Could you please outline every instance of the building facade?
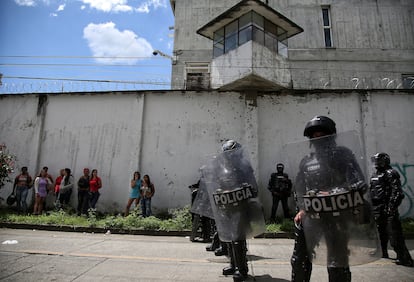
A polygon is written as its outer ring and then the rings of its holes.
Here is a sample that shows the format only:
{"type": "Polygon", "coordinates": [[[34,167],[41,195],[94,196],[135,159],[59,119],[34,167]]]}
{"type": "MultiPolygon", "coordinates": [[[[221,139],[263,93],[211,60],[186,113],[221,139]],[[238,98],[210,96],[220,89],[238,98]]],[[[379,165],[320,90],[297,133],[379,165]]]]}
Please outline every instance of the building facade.
{"type": "Polygon", "coordinates": [[[172,89],[208,88],[215,89],[236,89],[250,85],[269,90],[278,89],[412,89],[414,72],[414,2],[409,0],[314,0],[222,1],[172,0],[171,3],[175,17],[174,60],[172,68],[172,89]],[[259,20],[253,19],[253,26],[265,31],[265,38],[246,40],[243,18],[250,12],[263,17],[265,21],[275,24],[281,32],[266,32],[272,30],[272,26],[264,24],[259,20]],[[231,47],[218,57],[217,47],[220,42],[220,33],[224,27],[226,45],[238,44],[237,48],[231,47]],[[279,44],[279,55],[266,38],[267,34],[274,35],[279,44]],[[296,32],[287,32],[296,27],[296,32]]]}

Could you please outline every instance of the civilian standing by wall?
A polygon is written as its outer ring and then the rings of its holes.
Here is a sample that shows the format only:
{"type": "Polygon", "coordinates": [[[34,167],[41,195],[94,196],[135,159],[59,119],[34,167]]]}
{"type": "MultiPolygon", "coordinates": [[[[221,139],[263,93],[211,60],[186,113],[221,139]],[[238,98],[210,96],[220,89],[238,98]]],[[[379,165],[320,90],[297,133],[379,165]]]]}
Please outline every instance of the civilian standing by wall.
{"type": "Polygon", "coordinates": [[[48,191],[53,184],[49,177],[48,178],[47,170],[42,169],[39,176],[35,178],[34,184],[35,196],[35,200],[33,213],[34,215],[38,215],[42,213],[43,208],[44,204],[48,191]]]}
{"type": "Polygon", "coordinates": [[[32,186],[32,178],[28,173],[28,168],[25,166],[21,168],[21,173],[15,178],[13,190],[16,191],[17,206],[18,212],[19,213],[23,212],[24,214],[27,213],[27,201],[28,191],[32,186]]]}
{"type": "Polygon", "coordinates": [[[43,205],[43,209],[47,210],[50,209],[54,202],[55,201],[54,196],[55,194],[53,193],[54,191],[54,179],[52,175],[50,173],[49,175],[49,170],[47,166],[45,166],[41,169],[44,170],[46,172],[46,176],[50,181],[52,183],[48,187],[46,198],[44,200],[43,205]],[[49,193],[50,191],[51,193],[49,193]]]}
{"type": "Polygon", "coordinates": [[[56,178],[55,183],[55,185],[54,190],[56,198],[56,199],[54,200],[59,201],[59,197],[60,185],[63,179],[64,175],[64,171],[65,171],[64,169],[60,169],[59,174],[60,175],[56,178]]]}
{"type": "Polygon", "coordinates": [[[151,200],[155,192],[155,187],[151,181],[149,175],[144,175],[140,190],[141,190],[141,205],[142,215],[143,217],[147,217],[152,215],[151,202],[151,200]]]}
{"type": "Polygon", "coordinates": [[[142,180],[141,182],[140,173],[141,172],[135,171],[133,175],[133,177],[130,183],[130,190],[129,197],[125,211],[124,216],[128,216],[130,208],[133,202],[135,202],[135,207],[139,207],[138,206],[140,199],[140,191],[142,180]]]}
{"type": "Polygon", "coordinates": [[[90,200],[90,207],[93,209],[95,209],[97,201],[98,201],[100,195],[99,190],[101,187],[102,189],[102,182],[100,177],[98,177],[97,173],[98,173],[97,169],[93,169],[92,172],[92,174],[89,182],[90,200]]]}
{"type": "Polygon", "coordinates": [[[59,200],[61,207],[64,207],[69,204],[70,199],[74,185],[74,179],[71,173],[71,169],[65,167],[64,172],[64,176],[59,187],[59,200]]]}
{"type": "Polygon", "coordinates": [[[84,168],[83,173],[83,174],[79,179],[77,185],[78,183],[78,201],[77,212],[78,216],[82,214],[87,214],[87,211],[89,207],[89,183],[90,179],[89,172],[89,168],[84,168]]]}

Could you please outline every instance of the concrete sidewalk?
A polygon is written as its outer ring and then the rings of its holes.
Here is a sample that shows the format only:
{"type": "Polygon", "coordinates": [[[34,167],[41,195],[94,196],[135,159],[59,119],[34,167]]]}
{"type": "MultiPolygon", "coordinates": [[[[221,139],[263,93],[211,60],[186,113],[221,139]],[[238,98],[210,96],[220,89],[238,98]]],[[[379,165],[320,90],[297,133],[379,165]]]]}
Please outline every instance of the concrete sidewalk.
{"type": "MultiPolygon", "coordinates": [[[[224,257],[216,257],[213,253],[204,251],[206,244],[191,242],[185,237],[101,234],[9,229],[2,228],[0,232],[0,281],[142,281],[233,281],[231,277],[226,277],[221,274],[222,268],[228,265],[228,259],[224,257]]],[[[249,272],[250,276],[249,281],[290,281],[291,268],[290,261],[294,242],[290,239],[254,239],[248,241],[249,272]]],[[[414,281],[414,269],[395,265],[391,259],[381,259],[375,262],[361,266],[351,267],[353,281],[402,281],[407,282],[414,281]]],[[[315,265],[311,281],[328,281],[326,267],[315,265]]],[[[413,256],[414,240],[408,240],[407,244],[413,256]]],[[[396,256],[390,251],[391,258],[396,256]]]]}

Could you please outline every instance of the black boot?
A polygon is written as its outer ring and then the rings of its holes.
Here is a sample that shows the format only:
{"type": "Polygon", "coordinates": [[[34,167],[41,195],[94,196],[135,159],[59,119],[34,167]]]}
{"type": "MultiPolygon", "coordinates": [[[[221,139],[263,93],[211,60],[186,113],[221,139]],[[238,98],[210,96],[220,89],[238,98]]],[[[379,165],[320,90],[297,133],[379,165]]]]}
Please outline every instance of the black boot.
{"type": "Polygon", "coordinates": [[[213,236],[212,243],[206,247],[206,251],[214,251],[218,248],[220,247],[220,241],[218,235],[218,234],[216,231],[213,236]]]}
{"type": "Polygon", "coordinates": [[[223,241],[222,245],[226,244],[227,246],[228,251],[230,260],[230,266],[223,268],[223,275],[232,275],[234,274],[236,269],[235,268],[235,262],[233,252],[233,248],[232,243],[224,243],[223,241]]]}
{"type": "Polygon", "coordinates": [[[233,275],[235,272],[234,266],[231,265],[222,269],[224,270],[222,271],[223,275],[233,275]]]}
{"type": "Polygon", "coordinates": [[[351,273],[349,267],[337,268],[332,267],[328,267],[329,281],[330,282],[351,282],[351,273]]]}
{"type": "Polygon", "coordinates": [[[220,242],[220,247],[218,248],[214,251],[216,257],[217,256],[221,256],[225,255],[228,256],[228,248],[226,243],[224,243],[220,242]]]}
{"type": "Polygon", "coordinates": [[[192,242],[196,241],[196,237],[198,236],[198,231],[200,223],[200,216],[197,214],[193,214],[192,217],[192,228],[190,236],[190,241],[192,242]]]}
{"type": "Polygon", "coordinates": [[[413,261],[409,252],[408,249],[405,248],[405,251],[400,254],[397,253],[397,258],[395,262],[398,265],[402,265],[408,267],[412,267],[414,266],[413,261]]]}
{"type": "Polygon", "coordinates": [[[234,241],[236,242],[232,242],[232,245],[234,257],[235,267],[235,271],[233,275],[233,280],[236,281],[245,281],[247,278],[248,269],[247,260],[246,253],[247,255],[247,250],[246,241],[234,241]]]}
{"type": "Polygon", "coordinates": [[[207,242],[212,242],[211,233],[211,226],[210,219],[206,217],[201,217],[202,234],[203,242],[209,243],[207,242]]]}
{"type": "Polygon", "coordinates": [[[413,260],[405,244],[404,238],[402,237],[400,241],[398,241],[397,245],[395,242],[394,245],[394,249],[397,255],[397,258],[395,262],[397,265],[401,265],[409,267],[413,267],[413,260]]]}
{"type": "Polygon", "coordinates": [[[398,265],[402,265],[408,267],[413,267],[414,265],[412,260],[410,261],[403,261],[399,259],[396,259],[395,263],[398,265]]]}
{"type": "Polygon", "coordinates": [[[388,237],[387,240],[384,240],[384,238],[381,242],[382,256],[382,258],[389,258],[388,251],[387,252],[388,244],[388,237]]]}

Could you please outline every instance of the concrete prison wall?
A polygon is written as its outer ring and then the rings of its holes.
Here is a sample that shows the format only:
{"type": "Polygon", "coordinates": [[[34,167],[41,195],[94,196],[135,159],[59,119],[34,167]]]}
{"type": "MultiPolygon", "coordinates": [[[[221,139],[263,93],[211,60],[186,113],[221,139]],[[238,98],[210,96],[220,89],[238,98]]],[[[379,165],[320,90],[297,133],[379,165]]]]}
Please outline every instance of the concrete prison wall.
{"type": "MultiPolygon", "coordinates": [[[[400,209],[402,217],[414,217],[414,129],[413,92],[393,91],[368,91],[358,90],[346,92],[331,91],[261,93],[168,91],[77,93],[38,95],[0,95],[0,139],[18,159],[17,167],[28,166],[31,175],[37,174],[43,166],[49,166],[49,171],[55,179],[60,168],[71,168],[76,182],[81,175],[84,167],[97,168],[103,184],[97,210],[108,212],[122,212],[129,196],[129,184],[133,171],[139,170],[142,176],[148,173],[155,185],[156,191],[152,204],[154,213],[190,204],[190,191],[187,186],[196,182],[200,176],[198,170],[206,158],[219,151],[222,141],[229,138],[239,140],[249,152],[260,189],[260,195],[268,218],[271,207],[271,199],[267,186],[270,175],[275,169],[276,163],[285,160],[284,147],[287,143],[304,140],[303,129],[306,122],[316,115],[327,115],[336,121],[338,132],[354,130],[359,134],[365,161],[378,151],[384,151],[390,154],[393,167],[399,171],[406,196],[400,209]]],[[[6,198],[12,190],[12,184],[6,184],[0,192],[1,197],[6,198]]],[[[372,171],[372,166],[368,160],[363,165],[368,178],[372,171]]],[[[76,188],[72,196],[72,206],[77,207],[76,188]]],[[[290,204],[292,213],[295,205],[291,198],[290,204]]],[[[287,170],[290,177],[295,177],[287,170]]],[[[10,176],[17,176],[17,171],[10,176]]]]}

